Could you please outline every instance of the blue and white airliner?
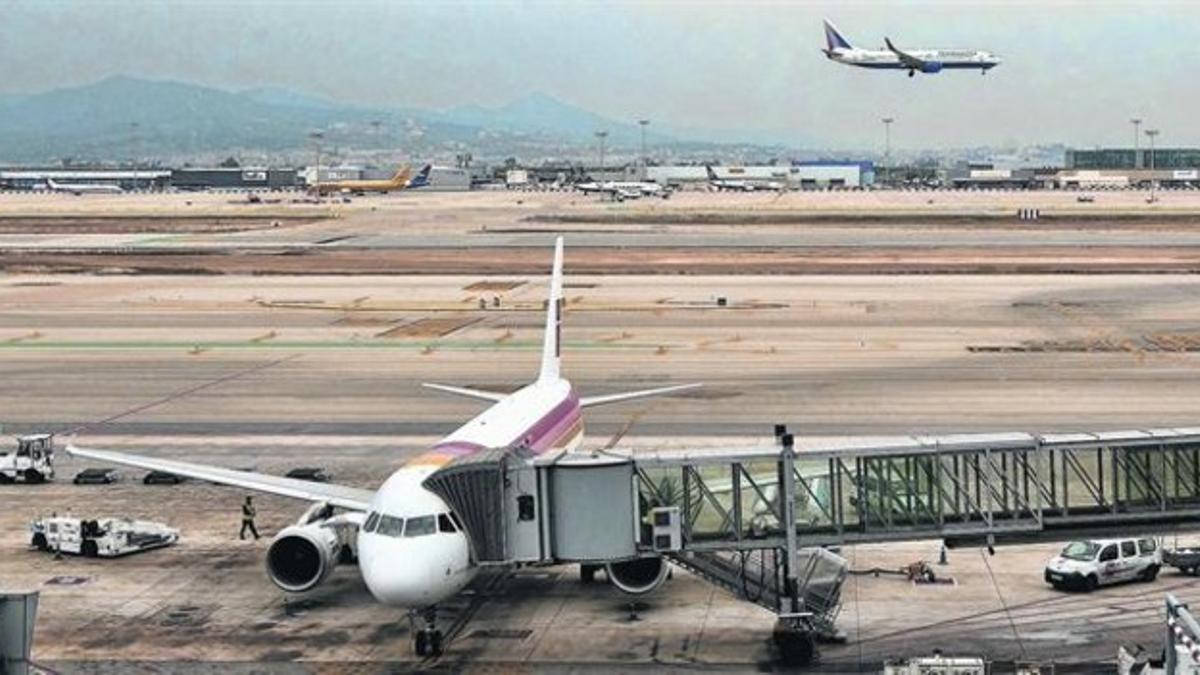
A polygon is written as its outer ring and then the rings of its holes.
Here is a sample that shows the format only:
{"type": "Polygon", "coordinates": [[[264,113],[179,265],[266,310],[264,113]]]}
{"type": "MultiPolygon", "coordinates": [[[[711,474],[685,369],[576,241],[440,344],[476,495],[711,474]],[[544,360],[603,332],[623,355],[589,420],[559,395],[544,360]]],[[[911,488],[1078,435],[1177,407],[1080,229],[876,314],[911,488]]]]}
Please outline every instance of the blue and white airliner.
{"type": "Polygon", "coordinates": [[[881,69],[907,70],[910,78],[917,72],[934,74],[946,69],[977,69],[984,73],[1000,64],[1000,60],[991,52],[979,50],[955,49],[918,49],[902,50],[896,47],[889,38],[885,38],[886,49],[872,50],[853,47],[829,20],[825,20],[824,25],[827,46],[822,51],[828,59],[842,64],[866,68],[881,69]]]}

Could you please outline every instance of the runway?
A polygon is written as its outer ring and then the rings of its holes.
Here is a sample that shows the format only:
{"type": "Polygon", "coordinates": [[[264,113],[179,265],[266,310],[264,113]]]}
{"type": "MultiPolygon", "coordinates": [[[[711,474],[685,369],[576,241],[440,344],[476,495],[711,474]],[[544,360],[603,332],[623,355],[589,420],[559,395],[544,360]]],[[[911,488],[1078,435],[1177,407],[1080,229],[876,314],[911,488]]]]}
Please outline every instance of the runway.
{"type": "MultiPolygon", "coordinates": [[[[967,431],[1019,427],[1030,430],[1195,424],[1196,353],[1186,340],[1172,350],[1158,339],[1192,339],[1200,303],[1200,282],[1190,276],[975,276],[963,277],[570,277],[564,338],[567,371],[581,391],[592,394],[657,383],[704,381],[703,391],[656,402],[593,411],[587,426],[597,436],[613,433],[638,414],[632,433],[653,436],[755,436],[781,421],[804,433],[967,431]]],[[[446,433],[478,409],[475,403],[423,390],[421,382],[439,381],[505,390],[520,385],[537,370],[543,278],[519,275],[504,278],[511,291],[471,291],[481,277],[82,277],[69,275],[5,279],[0,287],[0,364],[8,385],[0,394],[8,430],[66,428],[102,418],[179,390],[284,356],[293,360],[106,427],[96,433],[279,433],[430,436],[446,433]]]]}

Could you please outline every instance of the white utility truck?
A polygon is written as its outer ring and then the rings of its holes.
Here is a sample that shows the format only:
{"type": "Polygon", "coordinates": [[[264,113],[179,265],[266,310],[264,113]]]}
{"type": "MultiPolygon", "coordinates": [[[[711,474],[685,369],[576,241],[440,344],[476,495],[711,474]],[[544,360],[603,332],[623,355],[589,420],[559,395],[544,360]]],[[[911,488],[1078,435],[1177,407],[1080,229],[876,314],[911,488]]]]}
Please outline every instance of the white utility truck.
{"type": "Polygon", "coordinates": [[[84,519],[68,516],[52,516],[33,521],[30,525],[31,543],[34,547],[44,551],[56,551],[88,557],[114,557],[171,545],[178,542],[179,531],[159,523],[121,518],[84,519]]]}
{"type": "Polygon", "coordinates": [[[11,483],[19,480],[29,483],[41,483],[54,478],[53,457],[53,434],[39,434],[17,437],[18,444],[15,452],[0,451],[0,483],[11,483]]]}
{"type": "Polygon", "coordinates": [[[1059,555],[1050,560],[1044,571],[1044,580],[1057,588],[1074,588],[1091,592],[1099,586],[1129,581],[1154,581],[1162,565],[1161,551],[1156,540],[1150,537],[1117,539],[1103,539],[1076,541],[1068,544],[1059,555]]]}

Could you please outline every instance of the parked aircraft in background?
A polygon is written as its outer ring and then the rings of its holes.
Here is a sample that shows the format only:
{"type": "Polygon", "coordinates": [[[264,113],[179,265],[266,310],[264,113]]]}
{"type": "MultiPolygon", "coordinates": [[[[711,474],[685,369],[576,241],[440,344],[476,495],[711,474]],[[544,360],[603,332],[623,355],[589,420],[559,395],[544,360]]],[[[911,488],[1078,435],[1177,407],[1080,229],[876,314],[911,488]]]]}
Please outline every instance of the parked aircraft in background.
{"type": "Polygon", "coordinates": [[[426,164],[421,170],[421,171],[408,182],[407,189],[412,189],[429,186],[430,182],[429,179],[432,168],[432,164],[426,164]]]}
{"type": "Polygon", "coordinates": [[[95,183],[91,184],[77,183],[59,183],[47,177],[46,182],[47,189],[56,192],[64,192],[76,195],[91,194],[118,194],[126,191],[118,185],[112,184],[95,183]]]}
{"type": "Polygon", "coordinates": [[[412,176],[411,167],[405,165],[391,179],[377,180],[345,180],[318,182],[315,187],[315,191],[319,194],[344,193],[351,194],[364,194],[368,192],[376,192],[385,193],[407,189],[428,186],[432,165],[426,165],[416,176],[412,176]]]}
{"type": "Polygon", "coordinates": [[[670,189],[654,182],[646,181],[607,181],[601,182],[592,181],[574,185],[576,189],[586,194],[593,193],[607,194],[619,200],[626,199],[636,199],[642,196],[668,198],[671,193],[670,189]]]}
{"type": "Polygon", "coordinates": [[[711,165],[705,165],[709,186],[720,191],[738,191],[749,192],[759,190],[771,190],[778,191],[786,189],[784,182],[772,180],[738,179],[720,178],[711,165]]]}
{"type": "Polygon", "coordinates": [[[867,68],[907,70],[910,78],[917,72],[934,74],[946,69],[978,69],[983,73],[1000,64],[1000,60],[990,52],[979,50],[947,49],[916,49],[902,50],[896,47],[889,38],[885,38],[886,50],[872,50],[855,48],[845,39],[830,21],[825,20],[824,25],[827,47],[822,50],[828,59],[842,64],[867,68]]]}
{"type": "MultiPolygon", "coordinates": [[[[288,594],[309,591],[325,581],[336,564],[353,548],[365,584],[378,602],[423,613],[426,626],[415,634],[415,649],[420,656],[441,654],[444,636],[436,627],[436,605],[458,593],[478,572],[462,522],[442,498],[422,485],[427,478],[453,461],[493,449],[519,447],[532,455],[579,446],[583,435],[583,408],[673,393],[701,386],[695,383],[582,398],[560,373],[562,313],[564,308],[562,267],[563,251],[561,236],[556,242],[539,375],[534,382],[510,394],[439,384],[426,384],[429,388],[492,403],[487,409],[392,474],[378,489],[370,490],[142,456],[68,446],[68,454],[115,464],[135,467],[313,502],[297,523],[279,532],[266,551],[267,576],[288,594]],[[345,512],[334,515],[335,506],[345,512]]],[[[609,563],[607,576],[620,590],[635,594],[651,591],[665,580],[669,565],[659,556],[609,563]]]]}

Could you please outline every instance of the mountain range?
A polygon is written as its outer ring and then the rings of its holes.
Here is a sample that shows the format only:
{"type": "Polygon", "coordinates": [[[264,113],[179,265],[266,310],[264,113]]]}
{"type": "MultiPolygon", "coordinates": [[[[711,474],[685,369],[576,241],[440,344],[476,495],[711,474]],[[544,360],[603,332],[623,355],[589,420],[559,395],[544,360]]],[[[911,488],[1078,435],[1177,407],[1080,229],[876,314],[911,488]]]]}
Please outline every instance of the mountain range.
{"type": "MultiPolygon", "coordinates": [[[[468,151],[478,157],[516,155],[541,151],[556,145],[595,146],[594,131],[607,130],[610,147],[636,147],[642,131],[635,122],[620,122],[540,93],[531,94],[494,109],[470,104],[441,110],[410,107],[381,108],[346,104],[278,87],[263,87],[235,92],[187,83],[115,76],[94,83],[33,94],[0,95],[0,164],[64,161],[94,161],[176,157],[250,150],[267,154],[311,149],[313,130],[322,130],[325,145],[347,147],[401,147],[413,157],[468,151]]],[[[736,141],[736,132],[689,130],[677,133],[662,125],[652,125],[647,142],[694,147],[736,141]]]]}

